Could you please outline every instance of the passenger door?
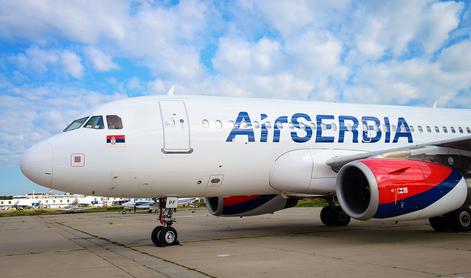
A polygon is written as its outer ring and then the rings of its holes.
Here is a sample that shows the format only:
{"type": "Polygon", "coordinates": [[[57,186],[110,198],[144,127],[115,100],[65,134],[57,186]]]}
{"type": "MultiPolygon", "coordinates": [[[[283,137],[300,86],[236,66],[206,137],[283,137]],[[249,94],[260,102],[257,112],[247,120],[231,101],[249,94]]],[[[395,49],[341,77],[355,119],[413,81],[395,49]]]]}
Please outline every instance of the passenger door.
{"type": "Polygon", "coordinates": [[[163,146],[162,151],[165,153],[191,153],[192,151],[190,137],[190,127],[186,107],[183,100],[161,100],[159,103],[160,107],[163,129],[163,146]]]}

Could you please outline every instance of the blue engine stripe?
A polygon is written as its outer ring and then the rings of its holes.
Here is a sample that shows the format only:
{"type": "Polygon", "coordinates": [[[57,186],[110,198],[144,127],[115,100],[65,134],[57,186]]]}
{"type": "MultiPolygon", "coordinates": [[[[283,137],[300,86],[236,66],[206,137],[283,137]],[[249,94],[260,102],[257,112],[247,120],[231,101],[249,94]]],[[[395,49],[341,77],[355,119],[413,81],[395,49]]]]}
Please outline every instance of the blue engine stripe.
{"type": "MultiPolygon", "coordinates": [[[[117,139],[116,138],[115,143],[125,143],[125,139],[117,139]]],[[[107,143],[111,143],[111,139],[107,139],[107,143]]]]}
{"type": "Polygon", "coordinates": [[[228,206],[224,206],[222,213],[222,215],[230,215],[244,213],[259,207],[264,204],[276,197],[278,195],[262,195],[254,199],[236,205],[228,206]]]}
{"type": "Polygon", "coordinates": [[[462,176],[457,170],[453,170],[449,177],[441,183],[433,188],[420,194],[401,200],[397,201],[397,203],[391,202],[393,203],[384,204],[379,206],[374,218],[389,218],[409,213],[423,209],[429,206],[437,201],[450,192],[458,183],[461,180],[462,176]]]}

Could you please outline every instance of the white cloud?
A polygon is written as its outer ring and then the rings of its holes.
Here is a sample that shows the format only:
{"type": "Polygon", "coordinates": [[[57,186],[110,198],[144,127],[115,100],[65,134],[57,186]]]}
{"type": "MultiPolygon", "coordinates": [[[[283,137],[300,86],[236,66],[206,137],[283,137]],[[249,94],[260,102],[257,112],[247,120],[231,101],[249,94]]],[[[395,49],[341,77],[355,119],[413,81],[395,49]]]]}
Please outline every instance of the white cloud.
{"type": "Polygon", "coordinates": [[[60,56],[57,52],[53,51],[49,51],[40,49],[36,47],[31,47],[26,50],[25,53],[21,53],[17,55],[13,58],[13,62],[17,64],[21,68],[26,71],[32,71],[38,73],[44,73],[48,71],[49,67],[57,64],[60,60],[60,56]]]}
{"type": "Polygon", "coordinates": [[[334,0],[330,1],[314,0],[299,0],[294,2],[289,0],[282,0],[274,1],[265,0],[249,2],[252,5],[245,4],[245,6],[255,6],[256,12],[262,14],[269,23],[285,37],[291,36],[303,31],[307,28],[315,29],[318,28],[325,28],[332,20],[334,18],[345,13],[350,6],[350,0],[334,0]]]}
{"type": "Polygon", "coordinates": [[[128,19],[128,8],[129,2],[120,0],[108,0],[93,2],[74,0],[66,1],[40,0],[26,0],[19,3],[12,1],[2,1],[0,4],[0,35],[10,38],[22,38],[43,39],[46,33],[49,37],[58,34],[66,38],[83,43],[94,43],[103,38],[108,38],[116,40],[120,40],[124,38],[126,31],[128,19]]]}
{"type": "Polygon", "coordinates": [[[457,97],[460,91],[467,89],[471,84],[471,76],[462,72],[447,72],[442,70],[439,63],[433,63],[423,59],[417,59],[405,61],[393,61],[380,64],[370,65],[365,67],[360,70],[352,81],[352,85],[345,90],[344,98],[348,101],[375,103],[404,104],[412,104],[431,105],[435,100],[439,100],[440,104],[446,106],[461,106],[460,99],[457,97]]]}
{"type": "Polygon", "coordinates": [[[82,77],[84,69],[79,56],[71,51],[66,50],[61,53],[61,60],[65,71],[73,77],[78,79],[82,77]]]}
{"type": "Polygon", "coordinates": [[[441,47],[444,42],[448,39],[449,33],[457,27],[458,27],[460,20],[460,11],[464,8],[464,4],[459,2],[453,2],[440,2],[432,4],[425,9],[423,20],[421,24],[421,29],[418,33],[417,39],[422,41],[425,49],[427,53],[431,53],[441,47]]]}
{"type": "Polygon", "coordinates": [[[118,65],[113,62],[111,56],[107,55],[102,51],[96,48],[92,47],[88,47],[85,51],[88,57],[88,58],[91,62],[96,70],[101,71],[105,71],[114,70],[119,68],[118,65]]]}
{"type": "Polygon", "coordinates": [[[11,61],[15,64],[26,74],[46,74],[54,71],[66,73],[66,74],[78,79],[82,77],[84,69],[79,56],[75,53],[69,50],[59,50],[55,49],[49,50],[42,49],[33,46],[27,49],[24,53],[20,53],[15,56],[11,57],[11,61]]]}
{"type": "Polygon", "coordinates": [[[237,38],[224,38],[219,39],[219,48],[212,62],[215,68],[220,73],[227,75],[239,74],[246,75],[273,72],[279,68],[282,57],[281,49],[277,42],[264,38],[253,44],[237,38]]]}
{"type": "Polygon", "coordinates": [[[342,24],[344,40],[350,48],[350,56],[348,60],[355,63],[360,63],[370,59],[376,60],[389,51],[395,57],[399,57],[407,53],[409,45],[413,43],[422,48],[427,56],[438,50],[449,37],[449,33],[458,26],[460,19],[460,13],[464,7],[463,3],[451,1],[434,3],[428,0],[409,1],[405,0],[396,0],[394,1],[377,1],[360,3],[354,11],[347,15],[348,24],[342,24]],[[353,40],[353,44],[347,43],[353,40]]]}
{"type": "Polygon", "coordinates": [[[440,56],[439,61],[441,69],[447,72],[461,73],[468,75],[471,70],[471,41],[463,41],[463,42],[451,46],[444,50],[440,56]]]}

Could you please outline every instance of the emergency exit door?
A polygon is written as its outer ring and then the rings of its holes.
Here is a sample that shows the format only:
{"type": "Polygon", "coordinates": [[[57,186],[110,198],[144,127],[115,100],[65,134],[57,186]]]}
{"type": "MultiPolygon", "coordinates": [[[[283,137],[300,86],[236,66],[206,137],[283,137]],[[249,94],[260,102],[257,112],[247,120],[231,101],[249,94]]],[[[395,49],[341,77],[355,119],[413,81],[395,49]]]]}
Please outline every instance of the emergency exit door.
{"type": "Polygon", "coordinates": [[[165,153],[191,153],[192,151],[190,139],[190,129],[186,107],[184,101],[180,100],[161,100],[159,103],[160,107],[163,129],[163,146],[162,151],[165,153]]]}

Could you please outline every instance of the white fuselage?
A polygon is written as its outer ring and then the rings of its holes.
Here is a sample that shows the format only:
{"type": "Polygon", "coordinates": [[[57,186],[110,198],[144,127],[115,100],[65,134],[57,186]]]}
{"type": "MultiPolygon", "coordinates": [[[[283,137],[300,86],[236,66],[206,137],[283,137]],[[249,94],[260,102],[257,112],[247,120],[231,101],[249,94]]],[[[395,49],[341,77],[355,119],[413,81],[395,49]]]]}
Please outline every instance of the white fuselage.
{"type": "MultiPolygon", "coordinates": [[[[283,193],[270,185],[270,179],[276,160],[285,153],[297,150],[310,150],[317,167],[312,176],[327,177],[323,186],[321,181],[317,189],[313,187],[306,192],[294,192],[301,194],[324,194],[335,191],[335,183],[329,182],[337,175],[322,163],[335,156],[375,151],[469,135],[471,111],[461,110],[385,106],[242,98],[190,96],[150,96],[123,100],[102,105],[86,116],[105,115],[118,115],[122,120],[124,129],[101,129],[79,128],[56,135],[36,145],[25,154],[22,163],[22,170],[30,179],[45,186],[64,191],[89,195],[135,197],[166,197],[221,196],[283,193]],[[111,135],[125,135],[125,143],[106,142],[111,135]],[[82,156],[79,165],[74,164],[75,155],[82,156]],[[376,118],[379,122],[379,128],[375,123],[376,118]],[[363,127],[362,118],[367,122],[363,127]],[[355,119],[359,122],[355,128],[355,119]]],[[[293,179],[301,173],[292,172],[293,179]]]]}

